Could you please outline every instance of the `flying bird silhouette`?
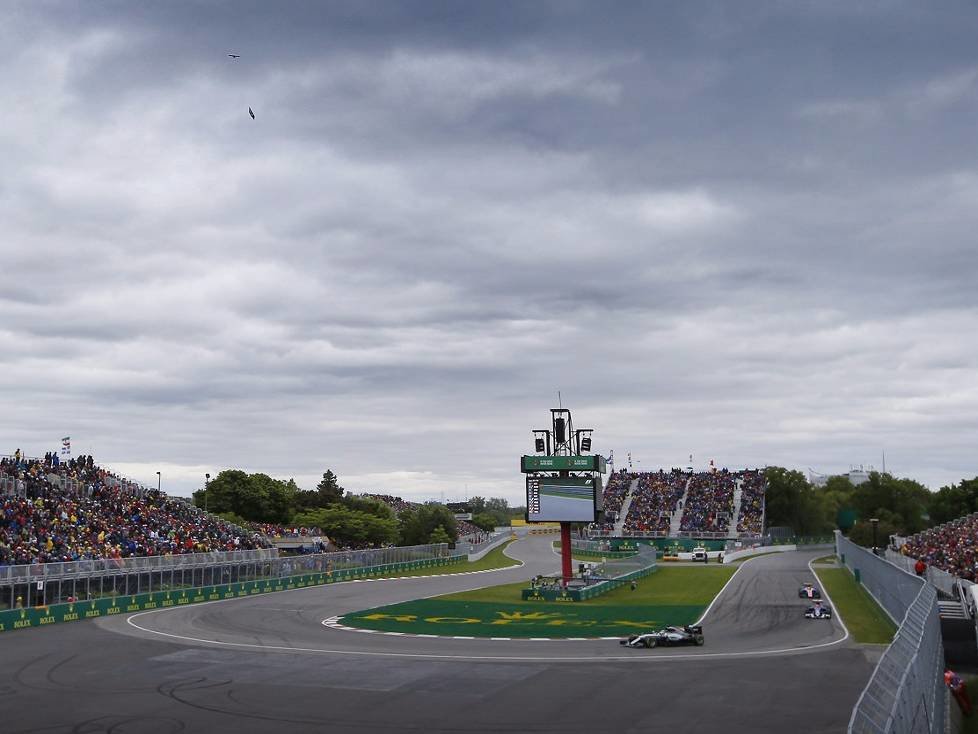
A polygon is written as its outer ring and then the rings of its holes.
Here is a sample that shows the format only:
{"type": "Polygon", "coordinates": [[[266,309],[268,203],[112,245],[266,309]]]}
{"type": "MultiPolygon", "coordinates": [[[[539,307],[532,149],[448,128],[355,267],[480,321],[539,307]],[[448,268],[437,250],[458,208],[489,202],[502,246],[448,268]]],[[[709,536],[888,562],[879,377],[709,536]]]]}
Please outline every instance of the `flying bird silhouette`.
{"type": "Polygon", "coordinates": [[[252,109],[252,108],[249,107],[248,110],[250,115],[252,119],[255,119],[255,114],[252,109]]]}
{"type": "Polygon", "coordinates": [[[234,54],[230,54],[229,52],[228,56],[232,58],[240,58],[240,55],[234,54]]]}

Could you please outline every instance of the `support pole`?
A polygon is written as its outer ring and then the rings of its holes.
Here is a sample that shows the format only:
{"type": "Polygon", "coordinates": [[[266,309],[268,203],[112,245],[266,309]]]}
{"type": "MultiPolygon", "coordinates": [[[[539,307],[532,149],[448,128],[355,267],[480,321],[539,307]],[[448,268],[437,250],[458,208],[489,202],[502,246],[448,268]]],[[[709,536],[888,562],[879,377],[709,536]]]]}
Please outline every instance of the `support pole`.
{"type": "Polygon", "coordinates": [[[572,560],[571,537],[571,522],[560,522],[561,538],[561,555],[562,565],[563,587],[567,587],[572,577],[572,560]]]}

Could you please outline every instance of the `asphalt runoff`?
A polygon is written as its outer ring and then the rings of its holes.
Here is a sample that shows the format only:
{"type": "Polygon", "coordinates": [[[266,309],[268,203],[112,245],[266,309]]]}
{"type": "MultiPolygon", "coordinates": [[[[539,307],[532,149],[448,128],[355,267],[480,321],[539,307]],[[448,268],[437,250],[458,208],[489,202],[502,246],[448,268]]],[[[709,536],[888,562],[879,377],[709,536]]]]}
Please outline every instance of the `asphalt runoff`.
{"type": "Polygon", "coordinates": [[[530,536],[509,547],[511,555],[526,562],[522,567],[482,574],[337,584],[8,633],[0,635],[0,699],[4,704],[0,730],[7,733],[174,734],[181,732],[529,732],[765,732],[769,731],[844,732],[853,705],[872,672],[874,654],[846,638],[840,622],[804,620],[805,601],[797,597],[797,588],[812,576],[806,563],[826,551],[767,555],[745,563],[717,599],[703,621],[707,643],[703,648],[625,649],[613,641],[520,641],[447,639],[352,632],[323,626],[325,619],[353,611],[433,595],[528,579],[531,575],[554,572],[558,564],[547,536],[530,536]]]}

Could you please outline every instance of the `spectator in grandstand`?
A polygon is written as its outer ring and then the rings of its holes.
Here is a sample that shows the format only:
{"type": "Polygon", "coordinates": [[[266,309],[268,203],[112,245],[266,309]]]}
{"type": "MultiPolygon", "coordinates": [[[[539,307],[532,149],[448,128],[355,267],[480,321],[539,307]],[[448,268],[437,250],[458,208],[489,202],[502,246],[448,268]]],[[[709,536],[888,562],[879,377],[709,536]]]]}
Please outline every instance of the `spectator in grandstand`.
{"type": "Polygon", "coordinates": [[[974,582],[978,579],[978,516],[967,516],[917,534],[907,539],[901,550],[905,555],[917,558],[919,563],[940,569],[960,578],[974,582]]]}
{"type": "Polygon", "coordinates": [[[90,455],[55,463],[56,454],[40,459],[27,459],[18,450],[11,461],[0,460],[0,483],[14,493],[6,492],[0,504],[0,565],[39,563],[139,556],[168,555],[219,550],[224,551],[265,547],[265,541],[257,534],[241,534],[221,519],[203,512],[184,501],[172,498],[154,489],[147,489],[127,482],[94,464],[90,455]]]}
{"type": "Polygon", "coordinates": [[[631,504],[623,526],[624,532],[656,532],[665,533],[669,530],[672,516],[676,511],[685,490],[686,482],[685,476],[673,472],[667,473],[661,470],[655,473],[642,473],[637,476],[638,481],[633,491],[631,504]]]}

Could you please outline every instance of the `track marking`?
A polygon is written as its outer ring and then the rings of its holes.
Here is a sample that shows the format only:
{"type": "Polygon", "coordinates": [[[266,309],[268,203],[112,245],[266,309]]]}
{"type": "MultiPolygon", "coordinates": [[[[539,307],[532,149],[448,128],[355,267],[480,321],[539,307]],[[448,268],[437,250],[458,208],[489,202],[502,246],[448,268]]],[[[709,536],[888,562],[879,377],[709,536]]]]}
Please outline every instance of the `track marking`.
{"type": "MultiPolygon", "coordinates": [[[[188,607],[171,607],[162,609],[150,610],[131,615],[125,620],[128,625],[145,633],[192,643],[254,650],[385,658],[430,659],[475,661],[552,662],[613,662],[654,663],[660,661],[691,661],[707,659],[730,659],[774,656],[809,652],[835,646],[841,643],[844,639],[813,645],[766,650],[722,653],[632,655],[570,655],[566,656],[544,655],[489,655],[418,653],[297,647],[211,640],[164,632],[141,626],[134,621],[138,617],[183,609],[188,607]]],[[[197,604],[196,607],[233,600],[229,599],[197,604]]],[[[369,634],[377,634],[374,630],[357,629],[357,631],[369,634]]],[[[617,641],[619,637],[599,638],[617,641]]]]}
{"type": "MultiPolygon", "coordinates": [[[[732,652],[685,654],[624,655],[482,655],[435,653],[421,653],[298,647],[212,640],[160,631],[137,624],[134,620],[147,615],[184,610],[191,607],[170,607],[134,613],[126,618],[126,624],[145,633],[191,643],[254,650],[385,658],[531,662],[594,662],[599,661],[649,663],[660,661],[684,661],[704,659],[730,659],[777,656],[805,653],[834,647],[846,641],[850,635],[840,617],[840,621],[845,634],[842,638],[823,643],[773,649],[732,652]]],[[[348,627],[336,622],[343,617],[335,616],[321,622],[333,628],[370,634],[380,634],[375,630],[348,627]]],[[[701,621],[740,570],[738,569],[716,596],[702,616],[701,621]]],[[[471,642],[492,641],[516,641],[511,638],[461,638],[471,642]]],[[[241,600],[241,597],[200,603],[191,606],[195,607],[241,600]]],[[[399,636],[451,639],[443,636],[401,633],[399,636]]],[[[570,641],[574,638],[530,638],[526,641],[570,641]]],[[[606,641],[620,641],[620,636],[590,638],[589,642],[606,641]]],[[[741,568],[755,557],[740,563],[741,568]]],[[[352,582],[335,582],[339,584],[352,582]]]]}
{"type": "Polygon", "coordinates": [[[841,641],[847,640],[850,635],[849,631],[843,620],[841,615],[838,611],[837,607],[832,600],[820,578],[814,570],[812,563],[815,559],[811,559],[807,564],[809,569],[813,576],[819,583],[820,591],[828,600],[831,605],[832,613],[832,620],[838,619],[839,622],[845,634],[841,641]]]}

